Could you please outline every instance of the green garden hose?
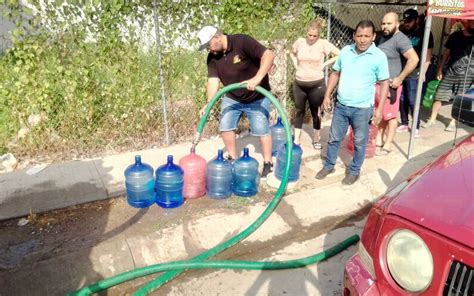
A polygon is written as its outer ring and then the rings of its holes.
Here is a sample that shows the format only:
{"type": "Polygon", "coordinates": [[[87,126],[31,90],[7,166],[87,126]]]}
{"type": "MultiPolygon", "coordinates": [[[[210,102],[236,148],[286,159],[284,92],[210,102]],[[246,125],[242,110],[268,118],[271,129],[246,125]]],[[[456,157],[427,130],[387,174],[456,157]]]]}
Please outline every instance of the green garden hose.
{"type": "MultiPolygon", "coordinates": [[[[250,225],[243,231],[231,238],[207,251],[200,254],[188,261],[179,261],[162,264],[158,264],[132,270],[107,279],[102,280],[72,293],[69,295],[89,295],[119,284],[129,280],[159,272],[166,271],[164,274],[151,281],[135,292],[135,295],[146,295],[177,276],[187,269],[208,268],[249,269],[278,269],[302,267],[323,260],[340,252],[360,240],[357,235],[352,236],[334,247],[315,255],[300,259],[286,261],[264,262],[234,261],[204,261],[207,259],[225,250],[246,238],[263,224],[264,221],[269,217],[276,207],[284,194],[288,179],[292,157],[292,148],[293,142],[289,123],[284,110],[281,106],[278,101],[270,92],[257,85],[256,91],[271,100],[271,101],[276,108],[281,118],[285,129],[286,144],[286,161],[281,182],[279,187],[274,197],[261,215],[250,225]]],[[[197,128],[197,133],[193,143],[193,148],[199,143],[202,132],[210,112],[213,107],[223,94],[241,88],[246,88],[245,84],[237,83],[222,88],[213,98],[206,107],[204,115],[202,116],[197,128]]]]}
{"type": "MultiPolygon", "coordinates": [[[[270,100],[276,108],[282,120],[285,130],[286,146],[287,150],[285,167],[280,185],[274,197],[259,218],[250,225],[244,230],[235,236],[203,253],[191,259],[190,262],[202,261],[223,251],[246,238],[263,224],[264,221],[269,217],[276,207],[284,194],[285,189],[288,181],[288,177],[290,170],[290,166],[292,159],[292,150],[293,142],[289,123],[285,111],[274,96],[264,88],[257,86],[256,91],[270,100]]],[[[221,97],[225,93],[242,88],[246,88],[245,84],[237,83],[226,86],[216,93],[205,109],[205,114],[202,116],[197,128],[197,136],[192,145],[197,145],[210,112],[214,105],[221,97]]],[[[135,293],[137,295],[145,295],[182,273],[185,270],[173,270],[165,273],[156,279],[148,283],[135,293]]]]}
{"type": "Polygon", "coordinates": [[[359,241],[359,235],[352,235],[339,244],[320,253],[307,257],[298,259],[283,261],[251,261],[229,260],[213,260],[196,262],[186,261],[177,261],[168,263],[158,264],[136,269],[98,282],[71,294],[72,295],[89,295],[122,283],[131,280],[156,273],[173,270],[206,269],[233,269],[256,270],[272,270],[287,269],[303,267],[325,260],[339,253],[345,249],[359,241]]]}

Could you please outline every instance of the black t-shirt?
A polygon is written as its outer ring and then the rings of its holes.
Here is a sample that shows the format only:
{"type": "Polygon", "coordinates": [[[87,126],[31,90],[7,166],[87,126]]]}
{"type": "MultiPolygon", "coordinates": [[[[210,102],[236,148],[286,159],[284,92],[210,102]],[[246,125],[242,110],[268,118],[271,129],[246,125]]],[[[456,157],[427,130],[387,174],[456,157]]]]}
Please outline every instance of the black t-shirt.
{"type": "MultiPolygon", "coordinates": [[[[419,61],[416,68],[409,76],[412,77],[418,77],[419,73],[419,69],[421,62],[421,56],[423,44],[424,30],[423,26],[411,32],[406,31],[402,30],[402,31],[409,39],[419,58],[419,61]]],[[[428,44],[428,49],[432,49],[434,46],[434,41],[432,33],[430,32],[428,44]]],[[[402,66],[405,66],[405,62],[404,65],[402,66]]]]}
{"type": "MultiPolygon", "coordinates": [[[[216,55],[209,53],[207,58],[208,72],[208,77],[218,77],[224,86],[234,83],[241,82],[253,78],[256,74],[260,66],[260,60],[267,48],[250,36],[241,34],[227,35],[227,52],[216,55]]],[[[247,103],[260,99],[263,96],[254,91],[249,91],[246,89],[239,89],[228,93],[230,97],[240,102],[247,103]]],[[[261,81],[260,86],[270,91],[268,73],[261,81]]]]}
{"type": "Polygon", "coordinates": [[[460,74],[464,73],[467,67],[474,42],[474,36],[468,36],[464,35],[463,31],[453,32],[448,38],[445,47],[450,50],[450,57],[448,63],[448,68],[456,73],[460,74]]]}

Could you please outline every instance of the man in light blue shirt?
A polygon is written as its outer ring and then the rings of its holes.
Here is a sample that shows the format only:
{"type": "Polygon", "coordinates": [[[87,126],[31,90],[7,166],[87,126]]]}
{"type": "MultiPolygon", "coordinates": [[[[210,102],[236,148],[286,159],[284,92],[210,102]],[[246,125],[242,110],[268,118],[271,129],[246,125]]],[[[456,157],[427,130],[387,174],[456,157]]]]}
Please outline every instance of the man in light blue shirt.
{"type": "Polygon", "coordinates": [[[317,173],[316,178],[322,180],[329,174],[335,172],[334,168],[341,143],[345,136],[349,125],[353,128],[355,153],[348,171],[341,184],[350,185],[358,180],[365,156],[369,132],[369,125],[371,121],[377,125],[381,120],[384,103],[388,93],[389,83],[389,75],[387,57],[373,42],[376,36],[374,25],[371,21],[360,21],[356,28],[353,38],[356,43],[343,48],[338,59],[333,67],[334,72],[330,76],[323,103],[323,108],[328,109],[330,105],[330,97],[338,82],[337,97],[330,130],[327,154],[323,169],[317,173]],[[374,114],[373,108],[376,82],[380,85],[380,102],[374,114]]]}

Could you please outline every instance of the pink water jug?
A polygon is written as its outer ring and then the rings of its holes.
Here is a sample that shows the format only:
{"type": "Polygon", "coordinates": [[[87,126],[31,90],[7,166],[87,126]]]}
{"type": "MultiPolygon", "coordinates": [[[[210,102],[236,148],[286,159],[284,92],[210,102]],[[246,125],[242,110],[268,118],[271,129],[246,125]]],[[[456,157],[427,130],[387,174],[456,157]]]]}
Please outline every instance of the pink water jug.
{"type": "MultiPolygon", "coordinates": [[[[374,157],[376,150],[376,144],[377,128],[374,124],[370,124],[369,129],[368,143],[367,145],[365,158],[370,158],[374,157]]],[[[352,128],[350,128],[350,133],[349,138],[347,142],[347,147],[352,154],[354,153],[354,136],[352,128]]]]}
{"type": "Polygon", "coordinates": [[[194,149],[191,149],[190,153],[179,160],[179,166],[183,169],[184,173],[184,178],[183,197],[189,199],[201,197],[206,194],[206,168],[207,164],[206,160],[202,157],[196,154],[194,149]]]}

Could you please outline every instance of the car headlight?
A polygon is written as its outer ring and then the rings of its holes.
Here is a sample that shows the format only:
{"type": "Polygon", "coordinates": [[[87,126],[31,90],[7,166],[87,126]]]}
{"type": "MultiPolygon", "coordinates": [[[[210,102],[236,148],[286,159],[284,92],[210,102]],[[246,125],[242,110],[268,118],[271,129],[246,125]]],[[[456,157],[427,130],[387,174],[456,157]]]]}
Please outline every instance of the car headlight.
{"type": "Polygon", "coordinates": [[[423,240],[418,235],[411,231],[407,230],[399,230],[393,234],[388,243],[387,248],[387,258],[388,268],[394,280],[403,288],[411,292],[420,292],[426,289],[430,284],[433,277],[433,273],[434,269],[432,256],[428,248],[423,240]]]}

